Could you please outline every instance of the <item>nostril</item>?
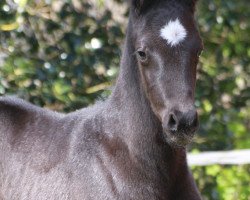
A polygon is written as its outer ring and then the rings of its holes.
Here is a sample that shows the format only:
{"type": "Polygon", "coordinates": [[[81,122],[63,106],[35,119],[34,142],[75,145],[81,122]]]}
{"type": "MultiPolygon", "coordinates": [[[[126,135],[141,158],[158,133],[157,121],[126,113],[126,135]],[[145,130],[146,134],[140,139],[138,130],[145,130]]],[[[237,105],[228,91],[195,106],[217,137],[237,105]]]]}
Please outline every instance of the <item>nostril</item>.
{"type": "Polygon", "coordinates": [[[174,114],[170,114],[169,118],[168,125],[169,130],[173,131],[177,131],[178,123],[178,122],[175,115],[174,114]]]}
{"type": "Polygon", "coordinates": [[[198,115],[196,111],[197,110],[189,110],[188,112],[184,112],[176,111],[173,113],[172,111],[169,115],[167,122],[163,127],[166,131],[169,131],[173,133],[181,132],[186,133],[191,133],[195,132],[198,128],[199,124],[198,115]]]}

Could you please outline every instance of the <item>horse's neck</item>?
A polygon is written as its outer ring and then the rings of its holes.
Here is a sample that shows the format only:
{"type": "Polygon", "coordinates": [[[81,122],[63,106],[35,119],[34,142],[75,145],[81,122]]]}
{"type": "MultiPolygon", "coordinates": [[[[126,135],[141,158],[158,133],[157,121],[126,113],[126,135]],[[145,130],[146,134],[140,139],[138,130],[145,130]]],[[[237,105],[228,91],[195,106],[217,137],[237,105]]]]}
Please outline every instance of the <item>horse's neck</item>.
{"type": "Polygon", "coordinates": [[[154,115],[151,110],[149,103],[142,88],[142,85],[140,80],[139,71],[136,61],[134,53],[134,48],[132,44],[133,42],[130,34],[128,30],[125,46],[124,47],[123,54],[121,62],[120,73],[118,78],[117,83],[112,96],[111,95],[111,100],[115,106],[119,109],[119,112],[125,120],[122,122],[127,124],[130,130],[128,133],[128,130],[124,130],[128,136],[130,134],[131,138],[136,139],[136,137],[142,137],[142,135],[149,131],[157,131],[158,127],[156,127],[157,121],[154,115]]]}

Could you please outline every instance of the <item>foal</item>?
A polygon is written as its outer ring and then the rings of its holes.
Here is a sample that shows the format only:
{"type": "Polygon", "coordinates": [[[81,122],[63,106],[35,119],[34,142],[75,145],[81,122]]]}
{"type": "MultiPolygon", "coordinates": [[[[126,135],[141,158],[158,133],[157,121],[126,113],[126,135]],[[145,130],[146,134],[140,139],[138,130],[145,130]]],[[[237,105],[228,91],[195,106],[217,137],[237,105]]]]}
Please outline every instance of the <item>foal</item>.
{"type": "Polygon", "coordinates": [[[202,43],[193,18],[195,4],[195,0],[132,0],[126,40],[121,63],[121,69],[116,86],[110,98],[102,103],[65,115],[42,109],[18,99],[10,98],[0,98],[0,200],[179,200],[200,200],[201,198],[186,164],[186,145],[189,144],[198,125],[197,113],[194,107],[194,94],[196,78],[196,67],[199,55],[202,49],[202,43]]]}

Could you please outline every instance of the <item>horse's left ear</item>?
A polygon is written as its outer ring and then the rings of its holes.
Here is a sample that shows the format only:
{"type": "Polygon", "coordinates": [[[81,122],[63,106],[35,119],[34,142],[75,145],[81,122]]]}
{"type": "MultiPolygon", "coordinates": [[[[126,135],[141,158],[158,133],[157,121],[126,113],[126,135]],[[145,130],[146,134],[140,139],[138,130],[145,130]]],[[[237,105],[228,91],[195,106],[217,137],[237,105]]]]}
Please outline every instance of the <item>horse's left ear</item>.
{"type": "Polygon", "coordinates": [[[134,9],[137,14],[140,14],[147,9],[149,5],[154,1],[152,0],[131,0],[131,5],[133,9],[134,9]]]}
{"type": "Polygon", "coordinates": [[[194,12],[196,7],[196,5],[198,1],[199,0],[175,0],[175,1],[180,3],[185,4],[194,12]]]}
{"type": "Polygon", "coordinates": [[[185,3],[188,3],[192,11],[194,12],[195,10],[196,5],[198,0],[192,0],[186,1],[188,0],[182,0],[187,2],[185,3]]]}
{"type": "Polygon", "coordinates": [[[191,0],[191,3],[193,7],[195,7],[198,1],[199,0],[191,0]]]}

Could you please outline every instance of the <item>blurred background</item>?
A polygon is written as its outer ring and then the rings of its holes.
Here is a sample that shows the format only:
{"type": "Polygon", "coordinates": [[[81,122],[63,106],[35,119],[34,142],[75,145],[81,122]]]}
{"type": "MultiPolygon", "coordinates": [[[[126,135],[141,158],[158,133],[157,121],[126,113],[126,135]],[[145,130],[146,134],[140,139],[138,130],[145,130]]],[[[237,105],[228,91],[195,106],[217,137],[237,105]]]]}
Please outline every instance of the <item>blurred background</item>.
{"type": "MultiPolygon", "coordinates": [[[[96,100],[105,99],[111,93],[108,89],[114,82],[117,75],[128,15],[128,6],[124,1],[112,0],[107,1],[103,0],[0,0],[0,95],[16,95],[33,103],[40,106],[63,112],[69,112],[93,104],[96,100]]],[[[193,153],[208,151],[250,149],[250,0],[199,0],[196,17],[201,34],[204,41],[205,49],[201,57],[198,69],[198,75],[196,105],[199,111],[201,124],[198,135],[189,150],[193,153]]],[[[213,165],[204,167],[192,166],[194,176],[205,200],[250,200],[250,165],[213,165]]]]}

